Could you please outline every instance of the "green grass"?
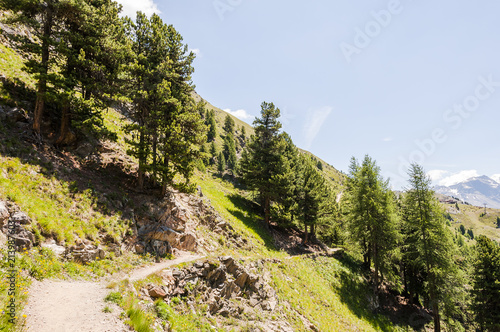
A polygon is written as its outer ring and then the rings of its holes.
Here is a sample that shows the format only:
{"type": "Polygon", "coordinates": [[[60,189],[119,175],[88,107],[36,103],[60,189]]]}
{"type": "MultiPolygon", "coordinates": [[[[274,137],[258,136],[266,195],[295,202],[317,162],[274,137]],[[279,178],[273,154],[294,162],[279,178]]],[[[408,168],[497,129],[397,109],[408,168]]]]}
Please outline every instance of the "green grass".
{"type": "MultiPolygon", "coordinates": [[[[345,331],[349,330],[372,331],[398,331],[387,318],[373,314],[367,307],[367,295],[370,291],[367,283],[359,272],[333,258],[320,257],[315,260],[301,257],[295,257],[290,259],[283,260],[283,264],[266,264],[272,273],[274,286],[281,298],[287,300],[291,304],[292,308],[304,316],[321,331],[345,331]]],[[[304,330],[302,322],[295,320],[296,330],[304,330]]]]}
{"type": "MultiPolygon", "coordinates": [[[[462,223],[467,230],[472,229],[475,236],[484,235],[496,241],[500,242],[500,228],[496,228],[496,218],[500,216],[500,210],[496,209],[487,208],[487,215],[481,216],[484,211],[484,207],[480,207],[462,204],[458,204],[459,209],[458,213],[450,213],[450,214],[454,221],[452,223],[454,227],[458,229],[462,223]]],[[[449,211],[456,212],[455,204],[444,204],[445,208],[449,211]]]]}
{"type": "Polygon", "coordinates": [[[53,237],[58,241],[64,240],[68,243],[72,243],[76,237],[97,240],[100,232],[107,233],[117,240],[123,237],[128,228],[121,218],[119,214],[111,215],[106,215],[99,213],[92,189],[88,189],[81,192],[74,192],[71,184],[57,179],[54,175],[50,176],[43,174],[44,170],[42,166],[23,163],[19,158],[7,157],[0,155],[0,199],[13,201],[35,221],[30,227],[40,240],[41,234],[53,237]]]}
{"type": "MultiPolygon", "coordinates": [[[[222,249],[226,255],[243,255],[249,257],[253,256],[257,257],[282,257],[286,255],[275,248],[273,239],[255,208],[254,203],[245,197],[246,193],[236,188],[233,184],[213,175],[197,173],[194,180],[196,184],[200,186],[204,195],[209,199],[211,204],[224,220],[228,222],[233,226],[235,230],[250,242],[252,246],[252,250],[248,251],[236,251],[234,248],[224,247],[222,249]]],[[[221,244],[225,244],[228,240],[221,237],[216,240],[221,244]]]]}

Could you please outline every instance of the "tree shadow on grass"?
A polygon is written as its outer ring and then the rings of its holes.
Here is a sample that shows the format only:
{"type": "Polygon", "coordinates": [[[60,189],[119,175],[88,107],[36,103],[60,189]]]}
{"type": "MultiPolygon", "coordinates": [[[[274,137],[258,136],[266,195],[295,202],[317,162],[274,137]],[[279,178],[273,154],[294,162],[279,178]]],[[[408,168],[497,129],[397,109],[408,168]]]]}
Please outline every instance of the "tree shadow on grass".
{"type": "Polygon", "coordinates": [[[375,329],[383,331],[392,331],[394,325],[409,327],[413,329],[420,330],[424,328],[425,324],[429,323],[432,318],[427,314],[425,310],[416,306],[405,304],[400,302],[401,297],[398,297],[396,293],[386,288],[381,290],[379,297],[380,306],[376,309],[370,309],[371,303],[374,299],[373,294],[373,289],[366,279],[368,271],[362,265],[362,263],[357,261],[352,257],[348,255],[344,255],[339,261],[347,270],[340,271],[340,286],[336,288],[342,302],[346,304],[349,308],[356,316],[369,322],[375,329]]]}
{"type": "Polygon", "coordinates": [[[232,194],[227,196],[234,206],[238,208],[238,210],[232,209],[228,209],[228,212],[243,222],[246,226],[250,228],[263,240],[266,247],[270,250],[277,250],[274,241],[273,237],[269,229],[267,228],[262,219],[255,217],[259,210],[259,205],[251,201],[246,198],[239,195],[232,194]],[[247,211],[249,213],[243,213],[243,211],[247,211]]]}

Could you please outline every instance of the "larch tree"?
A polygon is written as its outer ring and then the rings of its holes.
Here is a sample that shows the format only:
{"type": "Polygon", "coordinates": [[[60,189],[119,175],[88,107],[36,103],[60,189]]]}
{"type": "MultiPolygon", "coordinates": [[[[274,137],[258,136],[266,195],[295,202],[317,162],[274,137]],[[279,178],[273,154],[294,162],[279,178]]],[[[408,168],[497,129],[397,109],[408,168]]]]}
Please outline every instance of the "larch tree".
{"type": "Polygon", "coordinates": [[[373,281],[374,293],[377,294],[380,283],[383,281],[380,274],[389,270],[391,258],[397,245],[399,236],[397,229],[397,217],[395,211],[392,193],[389,189],[388,182],[384,180],[380,174],[380,169],[369,156],[365,156],[361,165],[353,158],[350,165],[350,173],[348,178],[345,198],[346,202],[350,233],[362,249],[365,263],[369,268],[373,262],[373,281]]]}
{"type": "Polygon", "coordinates": [[[412,278],[416,278],[422,282],[425,299],[432,312],[434,320],[434,331],[441,331],[441,308],[452,301],[450,294],[453,294],[453,287],[460,287],[454,284],[453,280],[457,273],[453,258],[455,248],[451,236],[451,232],[447,229],[443,211],[431,188],[431,181],[420,165],[412,164],[409,171],[409,182],[410,186],[404,195],[402,206],[403,219],[405,231],[403,256],[413,274],[412,278]]]}
{"type": "Polygon", "coordinates": [[[471,292],[472,296],[472,308],[481,331],[500,331],[500,246],[494,241],[484,236],[478,236],[476,239],[476,256],[474,264],[474,269],[472,274],[473,288],[471,292]]]}

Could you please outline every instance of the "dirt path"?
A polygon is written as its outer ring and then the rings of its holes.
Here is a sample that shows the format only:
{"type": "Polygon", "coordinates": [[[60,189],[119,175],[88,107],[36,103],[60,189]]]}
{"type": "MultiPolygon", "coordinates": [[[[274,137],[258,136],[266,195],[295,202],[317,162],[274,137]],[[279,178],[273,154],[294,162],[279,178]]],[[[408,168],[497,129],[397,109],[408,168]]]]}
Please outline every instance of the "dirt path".
{"type": "MultiPolygon", "coordinates": [[[[120,332],[129,330],[118,317],[121,309],[113,303],[105,303],[104,299],[110,290],[106,288],[106,282],[68,281],[45,280],[41,282],[35,280],[30,288],[30,297],[23,313],[27,316],[26,321],[27,331],[32,332],[120,332]],[[103,310],[106,305],[112,309],[113,313],[104,313],[103,310]]],[[[175,259],[135,270],[121,279],[127,278],[133,282],[170,266],[199,259],[202,256],[184,255],[175,259]]]]}

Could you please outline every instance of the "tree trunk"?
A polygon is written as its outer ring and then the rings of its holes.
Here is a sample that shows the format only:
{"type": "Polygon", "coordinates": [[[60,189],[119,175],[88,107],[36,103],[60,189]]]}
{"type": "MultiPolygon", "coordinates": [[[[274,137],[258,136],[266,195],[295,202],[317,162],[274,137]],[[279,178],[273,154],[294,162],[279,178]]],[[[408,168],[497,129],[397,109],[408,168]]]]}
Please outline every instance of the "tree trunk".
{"type": "Polygon", "coordinates": [[[267,227],[271,226],[270,225],[270,199],[267,195],[264,200],[265,200],[264,205],[265,222],[267,227]]]}
{"type": "Polygon", "coordinates": [[[139,190],[143,190],[144,186],[144,176],[145,156],[145,145],[144,147],[145,141],[145,135],[143,131],[145,129],[143,129],[140,134],[139,151],[140,149],[139,159],[138,180],[138,184],[139,190]]]}
{"type": "Polygon", "coordinates": [[[303,244],[307,244],[308,242],[308,226],[309,225],[305,224],[304,223],[305,229],[304,241],[303,244]]]}
{"type": "Polygon", "coordinates": [[[432,306],[434,322],[434,330],[435,332],[439,332],[441,331],[440,324],[440,319],[439,306],[436,300],[434,299],[430,301],[432,301],[432,306]]]}
{"type": "Polygon", "coordinates": [[[152,149],[152,155],[153,159],[152,163],[153,173],[153,177],[155,185],[156,187],[157,181],[157,134],[155,133],[153,134],[152,149]]]}
{"type": "Polygon", "coordinates": [[[41,130],[41,123],[44,110],[45,102],[45,95],[47,91],[47,84],[46,77],[48,73],[49,51],[49,39],[51,35],[52,31],[53,19],[53,13],[50,4],[47,9],[46,16],[43,26],[43,35],[41,57],[41,74],[40,78],[38,82],[38,86],[35,106],[34,117],[33,130],[39,134],[41,130]]]}
{"type": "Polygon", "coordinates": [[[375,244],[373,247],[374,273],[374,295],[377,296],[379,285],[379,280],[378,276],[379,272],[379,263],[377,255],[377,247],[375,244]]]}
{"type": "Polygon", "coordinates": [[[66,102],[62,110],[61,126],[60,133],[59,137],[56,142],[56,145],[64,145],[68,143],[68,136],[70,133],[70,119],[69,106],[66,102]]]}
{"type": "MultiPolygon", "coordinates": [[[[163,177],[162,184],[162,197],[164,197],[165,196],[167,192],[167,188],[169,183],[167,181],[167,176],[165,174],[162,174],[162,179],[163,177]]],[[[165,169],[164,172],[166,172],[168,172],[168,168],[169,160],[165,155],[164,162],[165,169]]]]}

